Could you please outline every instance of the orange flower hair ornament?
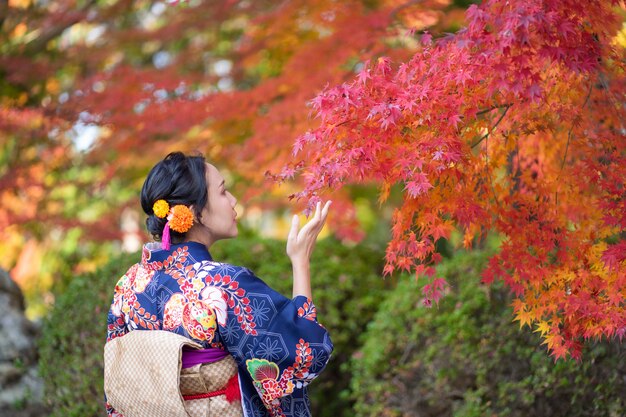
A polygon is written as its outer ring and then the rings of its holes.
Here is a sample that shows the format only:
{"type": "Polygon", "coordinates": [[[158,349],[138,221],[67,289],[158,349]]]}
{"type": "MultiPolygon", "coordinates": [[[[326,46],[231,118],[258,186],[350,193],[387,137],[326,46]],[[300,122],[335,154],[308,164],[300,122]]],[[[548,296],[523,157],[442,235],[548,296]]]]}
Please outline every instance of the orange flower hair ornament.
{"type": "Polygon", "coordinates": [[[162,235],[162,249],[169,250],[171,245],[170,230],[171,229],[179,233],[185,233],[192,227],[194,220],[194,215],[191,209],[184,205],[175,205],[170,209],[169,205],[166,201],[161,199],[156,201],[153,206],[153,210],[155,215],[160,218],[168,217],[162,235]]]}

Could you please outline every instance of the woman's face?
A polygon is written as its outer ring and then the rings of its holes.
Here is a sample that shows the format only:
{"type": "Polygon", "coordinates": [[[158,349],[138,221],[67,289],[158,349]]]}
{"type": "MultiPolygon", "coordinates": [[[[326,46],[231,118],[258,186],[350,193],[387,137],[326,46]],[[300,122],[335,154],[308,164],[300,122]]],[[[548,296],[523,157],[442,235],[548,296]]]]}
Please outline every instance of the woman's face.
{"type": "Polygon", "coordinates": [[[201,222],[207,235],[205,244],[208,246],[218,240],[236,237],[238,233],[235,206],[237,202],[236,198],[228,191],[225,188],[224,178],[213,165],[206,163],[206,180],[208,185],[207,192],[207,205],[202,209],[201,222]]]}

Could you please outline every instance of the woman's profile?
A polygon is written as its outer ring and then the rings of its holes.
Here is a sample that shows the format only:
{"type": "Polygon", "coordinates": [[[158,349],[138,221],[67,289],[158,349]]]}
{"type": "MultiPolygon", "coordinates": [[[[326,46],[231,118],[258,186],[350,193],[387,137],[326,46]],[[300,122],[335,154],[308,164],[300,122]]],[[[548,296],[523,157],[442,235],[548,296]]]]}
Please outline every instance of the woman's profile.
{"type": "Polygon", "coordinates": [[[245,267],[221,263],[211,257],[210,248],[217,240],[237,237],[236,199],[225,187],[224,179],[218,170],[201,156],[189,156],[175,151],[155,165],[146,178],[141,193],[141,205],[147,216],[146,226],[156,240],[143,246],[141,261],[131,267],[116,285],[108,319],[105,353],[105,393],[107,397],[107,411],[110,416],[143,417],[168,416],[310,416],[306,387],[326,366],[333,348],[328,332],[318,323],[311,293],[309,262],[317,236],[325,223],[330,203],[318,204],[312,219],[301,228],[295,215],[288,235],[286,252],[293,266],[293,298],[289,299],[275,291],[245,267]]]}

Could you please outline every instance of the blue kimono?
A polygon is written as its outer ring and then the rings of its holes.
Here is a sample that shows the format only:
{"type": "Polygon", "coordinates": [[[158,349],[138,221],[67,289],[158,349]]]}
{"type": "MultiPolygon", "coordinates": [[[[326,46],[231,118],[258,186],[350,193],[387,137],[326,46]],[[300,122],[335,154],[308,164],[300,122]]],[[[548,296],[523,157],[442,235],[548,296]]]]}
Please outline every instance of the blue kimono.
{"type": "MultiPolygon", "coordinates": [[[[333,347],[327,331],[317,322],[315,305],[307,297],[298,296],[290,300],[275,291],[246,268],[213,261],[205,246],[194,241],[171,246],[169,251],[161,250],[158,242],[144,245],[141,262],[132,266],[116,285],[113,301],[108,316],[107,341],[135,330],[167,330],[194,340],[207,348],[214,347],[223,349],[232,354],[238,365],[243,410],[246,417],[281,416],[310,417],[309,403],[305,387],[323,370],[330,358],[333,347]]],[[[110,416],[120,415],[108,405],[106,410],[110,416]]]]}

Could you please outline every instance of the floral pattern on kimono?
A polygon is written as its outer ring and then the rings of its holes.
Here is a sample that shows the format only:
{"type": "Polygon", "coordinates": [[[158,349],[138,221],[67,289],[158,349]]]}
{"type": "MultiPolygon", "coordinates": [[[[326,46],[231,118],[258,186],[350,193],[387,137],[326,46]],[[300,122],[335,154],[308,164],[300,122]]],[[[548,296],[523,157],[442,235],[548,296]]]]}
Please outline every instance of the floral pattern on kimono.
{"type": "MultiPolygon", "coordinates": [[[[276,292],[246,268],[213,261],[209,253],[203,245],[193,241],[171,246],[170,251],[160,250],[160,244],[147,244],[143,249],[141,262],[132,266],[116,285],[108,317],[107,340],[122,336],[133,330],[167,330],[192,339],[206,348],[213,347],[224,349],[231,353],[238,364],[244,415],[248,417],[310,417],[310,410],[306,387],[324,368],[329,361],[333,348],[328,332],[318,323],[315,305],[307,297],[301,296],[289,299],[276,292]]],[[[122,416],[107,404],[108,416],[122,416]]]]}

